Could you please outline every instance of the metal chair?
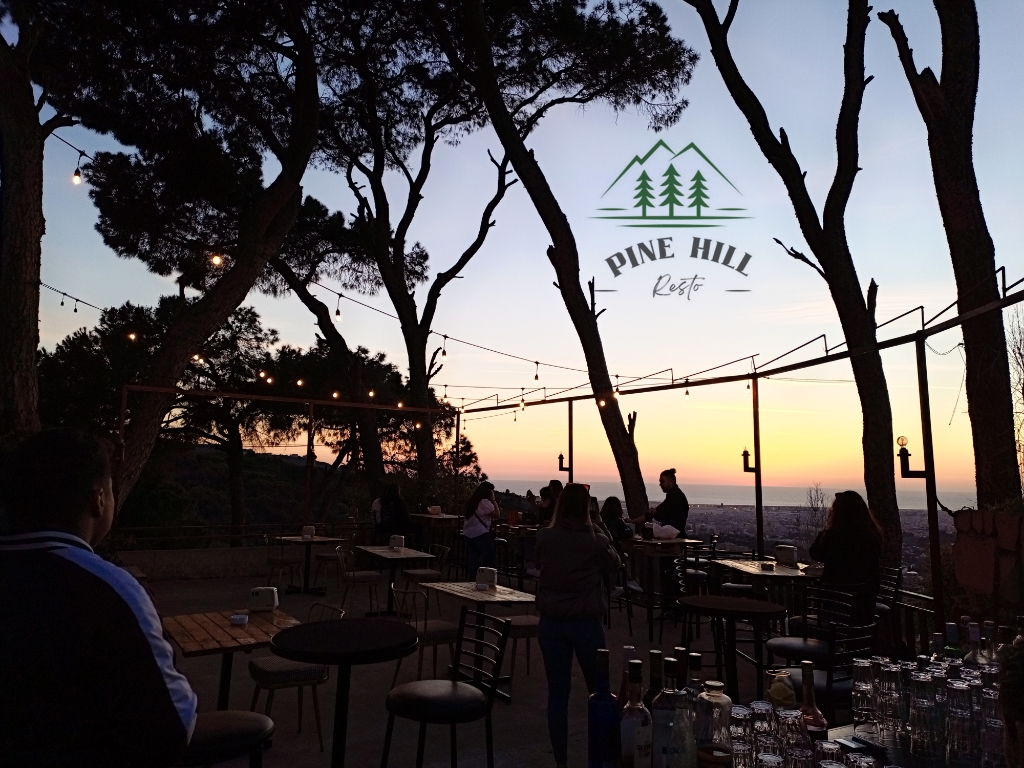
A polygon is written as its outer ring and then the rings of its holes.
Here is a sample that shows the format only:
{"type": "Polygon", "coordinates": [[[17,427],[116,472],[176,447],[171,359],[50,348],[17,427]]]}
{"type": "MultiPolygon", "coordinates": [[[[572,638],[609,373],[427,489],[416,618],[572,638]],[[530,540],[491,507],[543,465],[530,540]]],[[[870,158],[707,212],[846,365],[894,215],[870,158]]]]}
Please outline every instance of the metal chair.
{"type": "Polygon", "coordinates": [[[416,766],[423,768],[427,724],[444,724],[450,727],[451,765],[457,767],[456,725],[484,719],[487,767],[494,768],[492,718],[492,706],[511,626],[510,620],[473,611],[462,606],[455,654],[451,670],[451,680],[429,680],[407,683],[392,689],[386,697],[386,707],[389,714],[380,768],[387,768],[395,717],[418,721],[419,725],[416,766]],[[475,623],[467,622],[471,615],[475,623]]]}
{"type": "Polygon", "coordinates": [[[340,606],[344,608],[351,587],[367,586],[371,612],[372,612],[375,599],[379,611],[380,602],[377,593],[377,586],[384,581],[383,575],[378,571],[372,570],[356,570],[356,554],[340,545],[336,549],[339,565],[339,573],[343,590],[340,606]]]}
{"type": "MultiPolygon", "coordinates": [[[[275,690],[287,688],[297,688],[298,732],[302,732],[303,687],[310,686],[317,732],[321,753],[324,748],[317,691],[317,687],[329,680],[329,666],[292,661],[273,655],[253,659],[249,663],[249,673],[255,684],[250,711],[255,711],[262,688],[268,690],[265,711],[265,715],[269,717],[273,702],[275,690]]],[[[345,614],[344,610],[324,603],[315,603],[309,610],[307,618],[308,623],[330,619],[342,619],[345,614]]]]}
{"type": "Polygon", "coordinates": [[[902,589],[903,573],[903,568],[881,567],[880,572],[879,588],[874,605],[874,612],[879,621],[882,638],[887,644],[895,643],[897,634],[895,625],[896,603],[902,589]]]}
{"type": "Polygon", "coordinates": [[[280,589],[280,581],[283,570],[287,569],[289,573],[289,584],[294,585],[294,571],[297,567],[300,571],[304,566],[304,559],[300,556],[290,556],[286,554],[285,544],[266,533],[264,539],[266,549],[269,572],[267,586],[271,586],[274,580],[274,574],[277,573],[278,588],[280,589]]]}
{"type": "Polygon", "coordinates": [[[338,587],[341,588],[341,564],[336,551],[340,548],[351,553],[353,545],[353,536],[342,536],[343,542],[338,546],[333,548],[328,551],[314,552],[314,560],[316,564],[316,568],[312,582],[315,586],[319,578],[322,569],[327,571],[333,566],[336,571],[336,582],[338,587]]]}
{"type": "MultiPolygon", "coordinates": [[[[395,598],[395,605],[399,616],[408,617],[406,622],[416,629],[419,643],[417,681],[422,678],[424,651],[426,647],[433,647],[433,677],[437,678],[437,648],[441,645],[448,645],[452,662],[455,658],[454,645],[457,639],[459,627],[451,622],[439,620],[428,620],[427,615],[429,596],[418,590],[397,590],[392,583],[391,588],[395,598]],[[420,619],[419,602],[421,598],[423,602],[422,620],[420,619]]],[[[399,657],[391,685],[392,689],[396,684],[403,659],[399,657]]]]}
{"type": "MultiPolygon", "coordinates": [[[[402,574],[410,584],[419,584],[443,581],[451,548],[446,546],[433,544],[427,548],[427,552],[433,556],[428,568],[405,569],[402,574]]],[[[436,592],[436,597],[439,615],[441,614],[440,593],[436,592]]],[[[429,598],[427,607],[429,610],[429,598]]]]}

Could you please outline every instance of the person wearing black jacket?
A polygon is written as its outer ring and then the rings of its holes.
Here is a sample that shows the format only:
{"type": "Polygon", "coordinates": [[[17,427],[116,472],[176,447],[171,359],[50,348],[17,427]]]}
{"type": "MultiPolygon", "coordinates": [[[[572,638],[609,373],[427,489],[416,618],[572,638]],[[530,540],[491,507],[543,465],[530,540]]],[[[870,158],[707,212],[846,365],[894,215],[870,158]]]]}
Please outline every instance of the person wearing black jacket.
{"type": "Polygon", "coordinates": [[[38,433],[26,439],[6,457],[0,489],[5,534],[0,536],[0,587],[3,595],[4,621],[0,623],[0,766],[128,768],[169,765],[184,752],[196,723],[197,698],[185,677],[175,669],[173,650],[164,636],[161,621],[147,592],[128,572],[96,555],[93,549],[109,532],[115,512],[107,441],[64,430],[38,433]]]}
{"type": "Polygon", "coordinates": [[[870,620],[879,586],[881,551],[881,529],[866,502],[856,491],[845,491],[837,494],[830,508],[825,525],[809,549],[809,554],[812,559],[824,565],[821,581],[823,585],[855,586],[862,605],[860,612],[865,620],[870,620]]]}
{"type": "Polygon", "coordinates": [[[648,511],[630,519],[630,522],[641,525],[653,519],[662,525],[671,525],[680,531],[676,538],[685,538],[685,531],[688,517],[689,507],[687,498],[676,482],[676,471],[673,467],[662,472],[659,478],[659,485],[666,494],[665,501],[658,505],[653,513],[648,511]]]}

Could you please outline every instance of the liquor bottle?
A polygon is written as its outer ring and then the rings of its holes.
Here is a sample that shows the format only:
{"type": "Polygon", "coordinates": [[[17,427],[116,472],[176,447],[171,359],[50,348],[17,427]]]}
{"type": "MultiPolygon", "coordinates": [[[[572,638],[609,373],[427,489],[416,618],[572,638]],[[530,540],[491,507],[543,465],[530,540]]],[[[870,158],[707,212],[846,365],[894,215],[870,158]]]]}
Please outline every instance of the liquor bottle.
{"type": "Polygon", "coordinates": [[[1016,635],[1013,641],[1014,646],[1024,645],[1024,615],[1018,615],[1016,618],[1016,626],[1017,630],[1016,635]]]}
{"type": "Polygon", "coordinates": [[[628,689],[627,702],[622,709],[620,719],[621,749],[621,768],[651,768],[652,734],[651,714],[643,704],[641,695],[642,673],[642,661],[633,658],[628,664],[628,689]]]}
{"type": "Polygon", "coordinates": [[[970,622],[968,627],[969,645],[970,649],[964,656],[964,665],[975,668],[989,664],[981,638],[981,631],[978,622],[970,622]]]}
{"type": "Polygon", "coordinates": [[[959,628],[958,626],[960,645],[960,653],[959,658],[962,659],[973,651],[970,635],[970,628],[971,620],[970,616],[963,615],[960,618],[959,628]]]}
{"type": "Polygon", "coordinates": [[[598,649],[597,654],[598,668],[597,691],[588,698],[588,768],[617,768],[620,764],[620,734],[618,705],[615,697],[610,690],[609,653],[608,649],[598,649]]]}
{"type": "Polygon", "coordinates": [[[661,650],[651,649],[649,652],[649,684],[643,696],[643,702],[645,707],[652,712],[653,699],[662,691],[662,680],[663,658],[661,650]]]}
{"type": "Polygon", "coordinates": [[[985,658],[988,664],[993,664],[997,663],[997,628],[995,622],[991,621],[985,621],[982,628],[984,643],[984,652],[985,658]]]}
{"type": "Polygon", "coordinates": [[[652,699],[651,714],[653,723],[652,738],[653,749],[652,754],[652,763],[655,768],[680,768],[682,745],[675,727],[677,699],[679,693],[676,688],[677,660],[667,656],[663,661],[663,671],[664,681],[662,690],[652,699]]]}
{"type": "Polygon", "coordinates": [[[930,659],[933,662],[941,662],[944,656],[943,652],[944,642],[942,633],[937,632],[932,634],[931,639],[931,651],[932,651],[930,659]]]}
{"type": "Polygon", "coordinates": [[[697,698],[703,689],[702,680],[702,657],[700,653],[694,652],[687,655],[687,670],[678,670],[680,678],[687,674],[689,678],[685,687],[681,690],[677,710],[677,716],[680,720],[676,727],[681,732],[682,743],[682,758],[681,763],[683,768],[696,768],[698,763],[696,741],[696,704],[697,698]]]}
{"type": "Polygon", "coordinates": [[[943,650],[944,656],[958,658],[962,657],[960,641],[957,625],[951,621],[945,624],[946,630],[945,634],[946,642],[943,650]]]}
{"type": "Polygon", "coordinates": [[[998,628],[998,643],[996,652],[997,658],[1005,649],[1013,646],[1014,640],[1014,632],[1009,626],[1001,625],[998,628]]]}
{"type": "Polygon", "coordinates": [[[638,654],[634,646],[628,645],[622,647],[622,668],[620,686],[618,697],[618,707],[620,712],[628,700],[628,691],[629,687],[628,670],[630,661],[637,658],[638,654]]]}
{"type": "Polygon", "coordinates": [[[800,709],[805,727],[812,742],[827,739],[828,724],[824,716],[816,706],[813,663],[809,661],[801,661],[802,681],[802,702],[800,709]]]}
{"type": "Polygon", "coordinates": [[[705,690],[697,697],[697,706],[696,739],[698,762],[701,768],[724,768],[732,764],[732,748],[730,728],[732,701],[724,692],[724,684],[718,681],[707,681],[704,685],[705,690]]]}

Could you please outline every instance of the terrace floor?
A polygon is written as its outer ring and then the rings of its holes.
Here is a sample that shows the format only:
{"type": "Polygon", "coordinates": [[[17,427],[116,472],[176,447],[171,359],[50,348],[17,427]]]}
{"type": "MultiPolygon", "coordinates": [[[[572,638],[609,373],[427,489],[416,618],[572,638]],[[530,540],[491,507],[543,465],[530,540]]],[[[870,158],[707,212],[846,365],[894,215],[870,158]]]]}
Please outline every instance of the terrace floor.
{"type": "MultiPolygon", "coordinates": [[[[536,640],[531,641],[531,674],[527,675],[524,643],[519,643],[512,704],[495,702],[493,716],[496,767],[554,766],[546,725],[546,686],[543,663],[536,640]]],[[[271,716],[277,726],[272,748],[264,754],[266,768],[328,767],[332,740],[335,682],[333,678],[320,687],[319,695],[326,751],[320,753],[308,690],[304,698],[303,733],[298,733],[295,689],[277,692],[271,716]]],[[[384,703],[394,672],[394,663],[353,667],[346,764],[357,768],[379,765],[387,718],[384,703]]],[[[225,579],[153,582],[149,585],[162,616],[244,607],[249,589],[266,582],[250,577],[225,579]]],[[[607,644],[612,652],[613,690],[618,686],[622,645],[635,644],[645,661],[645,686],[648,645],[644,611],[634,608],[634,635],[629,637],[625,612],[612,611],[612,629],[606,630],[607,644]]],[[[188,677],[198,695],[200,711],[215,710],[221,656],[183,658],[178,654],[178,668],[188,677]]],[[[585,765],[587,747],[586,690],[580,670],[574,667],[570,715],[569,768],[585,765]]],[[[249,659],[270,650],[234,654],[230,704],[233,709],[249,709],[254,687],[247,670],[249,659]]],[[[459,764],[467,768],[485,765],[483,722],[458,726],[459,764]]],[[[418,725],[397,719],[389,764],[398,768],[414,765],[418,725]]],[[[424,766],[450,766],[448,728],[431,725],[428,730],[424,766]]],[[[281,610],[303,621],[310,605],[318,600],[337,604],[342,592],[331,583],[326,598],[281,593],[281,610]]],[[[369,608],[366,587],[349,592],[348,616],[362,616],[369,608]]],[[[745,702],[754,697],[754,675],[751,666],[739,661],[741,699],[745,702]]],[[[416,655],[404,659],[398,684],[416,679],[416,655]]],[[[442,599],[442,618],[457,622],[461,603],[442,599]]],[[[665,644],[659,647],[668,655],[679,640],[679,629],[666,625],[665,644]]],[[[692,649],[708,653],[713,649],[706,624],[701,638],[692,649]]],[[[448,649],[443,647],[438,650],[439,675],[448,661],[448,649]]],[[[425,651],[424,676],[430,676],[431,649],[425,651]]],[[[227,765],[243,768],[248,760],[242,759],[227,765]]],[[[266,692],[260,698],[259,712],[265,704],[266,692]]],[[[436,617],[436,603],[432,601],[432,617],[436,617]]],[[[386,597],[383,587],[378,587],[379,594],[386,597]]],[[[705,657],[705,670],[712,659],[705,657]]]]}

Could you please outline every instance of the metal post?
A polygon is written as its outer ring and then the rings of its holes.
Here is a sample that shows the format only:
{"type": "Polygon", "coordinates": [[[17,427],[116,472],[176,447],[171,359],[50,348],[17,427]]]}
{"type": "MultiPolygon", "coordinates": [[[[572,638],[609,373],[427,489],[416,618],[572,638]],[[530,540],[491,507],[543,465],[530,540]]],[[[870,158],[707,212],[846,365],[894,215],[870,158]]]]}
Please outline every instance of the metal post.
{"type": "Polygon", "coordinates": [[[574,460],[573,443],[573,403],[570,399],[568,403],[568,482],[573,483],[574,460]]]}
{"type": "Polygon", "coordinates": [[[945,623],[944,618],[941,551],[940,547],[936,482],[935,478],[933,444],[927,371],[926,340],[923,334],[917,337],[916,342],[918,378],[922,431],[924,465],[928,519],[932,586],[934,605],[933,609],[937,625],[935,631],[941,631],[945,623]]]}
{"type": "Polygon", "coordinates": [[[310,525],[311,521],[312,483],[315,463],[314,440],[314,405],[309,402],[308,409],[308,417],[306,471],[305,496],[303,515],[303,525],[310,525]]]}
{"type": "Polygon", "coordinates": [[[456,410],[455,441],[453,463],[454,486],[452,514],[457,514],[459,502],[460,456],[461,411],[456,410]]]}
{"type": "Polygon", "coordinates": [[[757,555],[759,559],[765,558],[764,545],[764,533],[761,460],[760,445],[758,376],[753,376],[751,382],[753,419],[755,473],[755,506],[757,555]]]}

